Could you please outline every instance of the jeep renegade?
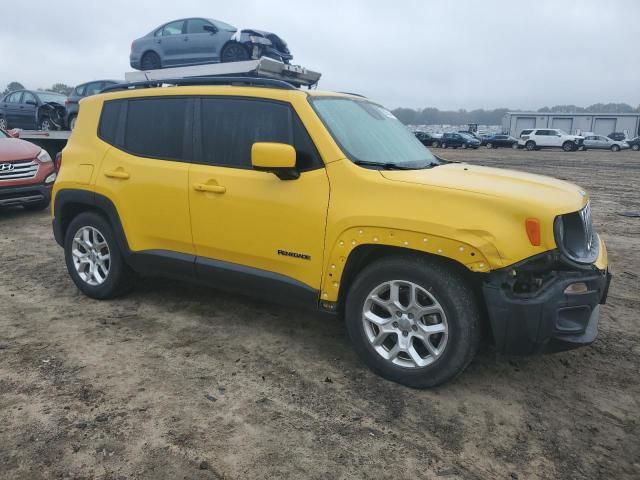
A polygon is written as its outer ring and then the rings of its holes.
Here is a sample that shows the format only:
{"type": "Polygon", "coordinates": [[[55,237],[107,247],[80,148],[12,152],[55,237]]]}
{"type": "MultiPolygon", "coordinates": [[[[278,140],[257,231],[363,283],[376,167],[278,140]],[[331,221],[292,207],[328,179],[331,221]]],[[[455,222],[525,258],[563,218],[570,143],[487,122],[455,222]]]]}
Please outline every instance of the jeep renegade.
{"type": "Polygon", "coordinates": [[[299,90],[282,81],[254,79],[241,84],[211,85],[203,78],[200,85],[130,88],[124,86],[83,100],[76,126],[63,153],[62,166],[54,188],[53,227],[56,240],[64,249],[67,270],[78,288],[91,298],[110,299],[128,290],[133,273],[190,280],[271,300],[343,314],[354,348],[368,366],[383,377],[412,387],[429,387],[443,383],[461,372],[473,358],[485,329],[500,353],[521,354],[563,350],[591,343],[596,337],[600,304],[605,302],[610,279],[605,245],[593,229],[588,194],[572,184],[537,175],[444,161],[431,154],[389,111],[378,104],[355,95],[299,90]]]}

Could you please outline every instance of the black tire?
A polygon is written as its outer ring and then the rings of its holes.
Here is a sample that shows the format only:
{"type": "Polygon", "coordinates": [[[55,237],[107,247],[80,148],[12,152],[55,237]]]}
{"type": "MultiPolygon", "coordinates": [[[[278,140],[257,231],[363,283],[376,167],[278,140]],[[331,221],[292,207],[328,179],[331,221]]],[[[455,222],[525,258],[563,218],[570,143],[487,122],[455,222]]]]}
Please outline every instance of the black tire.
{"type": "Polygon", "coordinates": [[[577,150],[577,147],[575,143],[571,141],[567,141],[563,143],[562,148],[565,152],[569,152],[577,150]]]}
{"type": "Polygon", "coordinates": [[[465,143],[464,142],[461,146],[463,149],[467,149],[468,147],[469,146],[465,143]]]}
{"type": "Polygon", "coordinates": [[[536,148],[536,143],[533,141],[527,141],[525,145],[526,150],[531,151],[535,150],[536,148]]]}
{"type": "Polygon", "coordinates": [[[9,129],[8,123],[6,119],[4,117],[0,117],[0,129],[5,131],[9,129]]]}
{"type": "Polygon", "coordinates": [[[77,115],[72,115],[69,119],[68,125],[68,129],[71,131],[75,128],[76,118],[77,120],[77,115]]]}
{"type": "Polygon", "coordinates": [[[634,151],[638,151],[640,150],[640,146],[639,144],[635,144],[631,146],[631,149],[634,151]]]}
{"type": "Polygon", "coordinates": [[[350,287],[345,304],[345,313],[347,330],[355,350],[361,358],[374,372],[387,379],[413,388],[427,388],[436,386],[450,380],[462,372],[475,356],[481,338],[480,325],[480,311],[473,291],[456,271],[438,259],[407,255],[383,259],[368,266],[361,272],[350,287]],[[409,368],[394,364],[377,353],[367,336],[362,318],[365,302],[370,293],[378,286],[391,280],[402,280],[417,284],[436,298],[445,313],[448,327],[448,338],[443,352],[430,364],[421,367],[409,368]]]}
{"type": "Polygon", "coordinates": [[[52,130],[53,125],[51,121],[48,117],[44,117],[39,121],[38,125],[38,129],[42,131],[48,131],[52,130]]]}
{"type": "Polygon", "coordinates": [[[490,142],[486,144],[486,148],[490,149],[494,148],[494,145],[490,142]]]}
{"type": "Polygon", "coordinates": [[[441,147],[444,149],[447,149],[448,147],[449,146],[445,143],[442,143],[441,147]]]}
{"type": "Polygon", "coordinates": [[[36,203],[32,203],[26,204],[23,206],[26,210],[33,211],[41,211],[47,209],[50,204],[50,199],[47,199],[36,203]]]}
{"type": "Polygon", "coordinates": [[[141,70],[153,70],[162,68],[162,63],[160,57],[157,53],[151,51],[145,53],[142,58],[141,63],[141,70]]]}
{"type": "Polygon", "coordinates": [[[512,143],[511,148],[515,150],[518,150],[519,148],[519,146],[517,142],[516,143],[512,143]]]}
{"type": "Polygon", "coordinates": [[[615,144],[611,146],[611,151],[614,152],[619,152],[620,150],[620,146],[615,144]]]}
{"type": "Polygon", "coordinates": [[[103,216],[94,212],[84,212],[75,217],[71,222],[65,234],[64,244],[65,260],[69,274],[80,291],[91,298],[103,300],[116,297],[130,290],[133,273],[125,263],[111,226],[103,216]],[[91,285],[81,278],[74,264],[72,253],[74,237],[78,231],[85,227],[92,227],[98,231],[108,246],[110,257],[108,272],[103,283],[96,285],[91,285]]]}
{"type": "Polygon", "coordinates": [[[223,49],[220,56],[220,61],[224,63],[233,62],[243,61],[251,59],[251,55],[249,51],[245,46],[237,42],[227,43],[223,49]]]}

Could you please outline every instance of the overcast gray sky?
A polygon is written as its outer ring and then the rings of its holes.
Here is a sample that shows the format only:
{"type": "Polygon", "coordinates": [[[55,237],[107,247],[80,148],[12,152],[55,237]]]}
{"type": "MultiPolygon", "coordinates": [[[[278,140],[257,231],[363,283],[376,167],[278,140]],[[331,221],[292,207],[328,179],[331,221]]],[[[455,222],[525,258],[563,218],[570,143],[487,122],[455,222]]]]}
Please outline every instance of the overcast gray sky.
{"type": "Polygon", "coordinates": [[[1,14],[0,88],[16,79],[29,88],[48,87],[57,81],[73,85],[98,78],[121,78],[129,68],[128,59],[131,41],[173,18],[200,16],[217,18],[242,28],[258,28],[275,32],[287,41],[297,63],[322,72],[321,89],[360,92],[391,107],[437,107],[442,109],[507,107],[526,109],[557,104],[588,105],[597,102],[625,102],[637,107],[640,102],[640,0],[579,1],[537,0],[530,2],[488,0],[480,1],[357,0],[329,1],[192,0],[168,1],[150,0],[68,1],[32,0],[25,4],[14,3],[1,14]]]}

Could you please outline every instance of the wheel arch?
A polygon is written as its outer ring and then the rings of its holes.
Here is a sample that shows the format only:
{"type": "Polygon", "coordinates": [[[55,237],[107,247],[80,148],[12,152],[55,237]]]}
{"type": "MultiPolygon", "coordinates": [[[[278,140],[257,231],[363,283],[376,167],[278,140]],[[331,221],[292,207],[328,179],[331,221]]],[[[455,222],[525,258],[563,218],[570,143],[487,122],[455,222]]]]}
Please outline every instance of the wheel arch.
{"type": "Polygon", "coordinates": [[[75,217],[83,212],[92,211],[103,215],[112,227],[118,243],[118,246],[124,254],[130,251],[118,212],[113,202],[105,196],[88,191],[79,189],[65,189],[56,192],[53,210],[54,217],[53,222],[54,235],[57,243],[61,246],[63,246],[68,227],[75,217]]]}
{"type": "MultiPolygon", "coordinates": [[[[467,275],[491,271],[489,261],[479,247],[471,244],[468,235],[465,242],[434,235],[385,228],[363,227],[348,229],[339,236],[328,255],[321,284],[321,301],[340,304],[344,299],[351,283],[359,270],[371,262],[390,255],[411,255],[426,256],[447,264],[467,275]]],[[[484,243],[483,250],[487,246],[485,242],[473,242],[477,244],[484,243]]]]}

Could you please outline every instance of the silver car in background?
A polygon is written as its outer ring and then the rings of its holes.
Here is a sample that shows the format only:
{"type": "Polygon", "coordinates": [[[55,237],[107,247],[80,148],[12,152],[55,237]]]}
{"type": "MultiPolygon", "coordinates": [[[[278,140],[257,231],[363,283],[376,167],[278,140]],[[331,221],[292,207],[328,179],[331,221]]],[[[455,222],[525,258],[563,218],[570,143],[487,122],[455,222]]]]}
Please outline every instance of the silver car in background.
{"type": "Polygon", "coordinates": [[[254,29],[240,29],[218,20],[203,18],[188,18],[172,21],[160,26],[144,36],[133,41],[131,46],[130,63],[132,68],[140,70],[150,70],[168,67],[224,62],[232,62],[269,57],[287,63],[293,58],[288,49],[286,42],[273,33],[254,29]]]}
{"type": "Polygon", "coordinates": [[[597,135],[586,135],[584,142],[584,149],[607,149],[616,152],[621,150],[630,148],[629,144],[625,141],[614,140],[605,136],[597,135]]]}

